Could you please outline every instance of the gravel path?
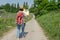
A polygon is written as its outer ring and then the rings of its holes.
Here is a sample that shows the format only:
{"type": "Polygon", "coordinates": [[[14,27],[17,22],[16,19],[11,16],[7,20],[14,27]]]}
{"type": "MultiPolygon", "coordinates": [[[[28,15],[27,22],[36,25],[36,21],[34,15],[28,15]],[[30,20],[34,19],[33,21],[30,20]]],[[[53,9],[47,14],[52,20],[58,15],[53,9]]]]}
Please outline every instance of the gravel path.
{"type": "Polygon", "coordinates": [[[36,20],[33,18],[28,22],[26,23],[25,32],[25,37],[19,38],[21,39],[16,38],[16,31],[18,30],[15,29],[10,32],[1,39],[2,40],[47,40],[47,38],[44,34],[44,33],[42,29],[38,24],[36,20]]]}

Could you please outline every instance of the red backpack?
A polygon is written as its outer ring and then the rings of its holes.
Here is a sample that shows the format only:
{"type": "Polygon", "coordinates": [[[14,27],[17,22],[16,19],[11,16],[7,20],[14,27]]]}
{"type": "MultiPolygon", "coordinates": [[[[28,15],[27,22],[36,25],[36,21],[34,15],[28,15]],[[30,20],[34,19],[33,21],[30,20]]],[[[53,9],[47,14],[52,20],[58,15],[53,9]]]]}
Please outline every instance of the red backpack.
{"type": "Polygon", "coordinates": [[[17,17],[17,23],[22,24],[23,22],[23,15],[24,17],[23,12],[18,12],[17,17]]]}

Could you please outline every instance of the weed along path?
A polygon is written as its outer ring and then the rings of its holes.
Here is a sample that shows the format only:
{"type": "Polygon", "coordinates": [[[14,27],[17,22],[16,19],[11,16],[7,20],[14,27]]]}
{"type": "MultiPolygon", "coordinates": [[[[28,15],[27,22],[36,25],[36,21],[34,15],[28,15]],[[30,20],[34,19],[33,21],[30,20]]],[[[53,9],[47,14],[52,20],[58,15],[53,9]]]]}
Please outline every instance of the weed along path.
{"type": "Polygon", "coordinates": [[[42,29],[38,24],[36,20],[33,18],[28,22],[26,23],[25,32],[25,37],[19,38],[21,39],[16,38],[16,33],[17,29],[15,29],[11,31],[1,39],[0,40],[47,40],[47,38],[44,33],[42,29]]]}

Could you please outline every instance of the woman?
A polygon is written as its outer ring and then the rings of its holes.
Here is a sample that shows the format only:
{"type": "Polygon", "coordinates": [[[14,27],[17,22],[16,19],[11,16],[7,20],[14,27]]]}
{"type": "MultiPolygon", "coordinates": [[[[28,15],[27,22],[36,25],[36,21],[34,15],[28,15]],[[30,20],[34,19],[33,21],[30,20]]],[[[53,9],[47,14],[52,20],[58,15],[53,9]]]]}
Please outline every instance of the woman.
{"type": "Polygon", "coordinates": [[[20,36],[21,29],[20,31],[21,27],[22,29],[22,34],[24,32],[25,24],[24,20],[25,14],[24,16],[23,8],[20,8],[17,14],[16,18],[17,30],[17,38],[21,37],[20,36]]]}

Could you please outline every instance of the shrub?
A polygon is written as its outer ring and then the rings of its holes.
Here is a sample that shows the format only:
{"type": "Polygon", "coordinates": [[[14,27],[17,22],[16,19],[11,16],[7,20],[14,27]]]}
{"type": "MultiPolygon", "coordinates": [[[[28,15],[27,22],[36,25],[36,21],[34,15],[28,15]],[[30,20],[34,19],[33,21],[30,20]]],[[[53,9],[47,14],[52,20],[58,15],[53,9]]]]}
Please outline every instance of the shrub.
{"type": "Polygon", "coordinates": [[[40,16],[45,14],[49,12],[46,10],[41,10],[40,12],[40,16]]]}
{"type": "Polygon", "coordinates": [[[58,6],[60,9],[60,3],[59,1],[58,6]]]}
{"type": "Polygon", "coordinates": [[[49,11],[58,9],[58,5],[57,7],[56,3],[49,3],[43,8],[49,11]]]}

